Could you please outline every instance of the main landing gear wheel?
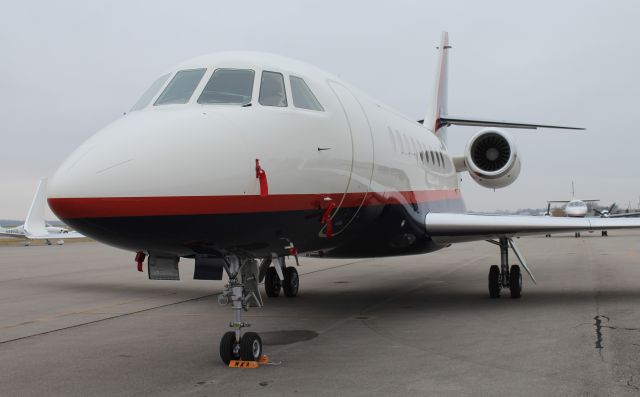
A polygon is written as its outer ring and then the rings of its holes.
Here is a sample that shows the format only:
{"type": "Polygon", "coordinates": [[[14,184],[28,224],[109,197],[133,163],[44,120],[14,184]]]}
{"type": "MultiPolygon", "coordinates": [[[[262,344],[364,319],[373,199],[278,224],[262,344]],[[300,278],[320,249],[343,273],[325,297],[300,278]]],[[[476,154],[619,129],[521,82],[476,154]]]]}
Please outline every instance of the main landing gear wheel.
{"type": "Polygon", "coordinates": [[[521,297],[522,285],[522,276],[520,271],[520,267],[517,265],[512,265],[510,270],[509,279],[509,285],[511,297],[512,298],[516,299],[521,297]]]}
{"type": "Polygon", "coordinates": [[[284,274],[283,287],[284,293],[286,297],[296,297],[298,293],[299,287],[299,276],[296,268],[292,267],[288,267],[284,269],[284,274]]]}
{"type": "Polygon", "coordinates": [[[253,332],[246,332],[242,337],[240,343],[240,359],[247,361],[259,361],[262,355],[262,341],[260,337],[257,333],[253,332]]]}
{"type": "Polygon", "coordinates": [[[240,358],[240,346],[236,341],[235,331],[229,331],[224,334],[221,340],[220,345],[220,356],[223,362],[228,366],[231,360],[236,360],[240,358]]]}
{"type": "Polygon", "coordinates": [[[266,293],[268,297],[278,297],[282,286],[282,284],[275,268],[269,267],[266,271],[265,275],[264,284],[266,293]]]}
{"type": "Polygon", "coordinates": [[[608,231],[602,231],[601,235],[604,237],[607,237],[608,235],[608,231]]]}
{"type": "Polygon", "coordinates": [[[581,237],[581,236],[580,232],[575,232],[575,238],[577,238],[581,237]]]}
{"type": "Polygon", "coordinates": [[[500,268],[496,265],[491,265],[488,278],[488,284],[489,288],[490,298],[495,299],[500,297],[500,268]]]}

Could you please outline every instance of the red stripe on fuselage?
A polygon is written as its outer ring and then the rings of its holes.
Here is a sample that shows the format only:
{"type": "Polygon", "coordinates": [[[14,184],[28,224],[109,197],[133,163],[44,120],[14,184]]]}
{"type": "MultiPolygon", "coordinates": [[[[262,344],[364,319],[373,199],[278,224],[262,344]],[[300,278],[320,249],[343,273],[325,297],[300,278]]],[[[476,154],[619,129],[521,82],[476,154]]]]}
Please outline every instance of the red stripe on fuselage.
{"type": "MultiPolygon", "coordinates": [[[[49,198],[48,202],[50,207],[57,216],[63,219],[119,217],[187,215],[210,214],[226,214],[314,210],[326,207],[325,198],[329,197],[339,204],[343,199],[343,193],[333,193],[331,194],[273,194],[263,197],[256,195],[214,196],[177,196],[155,197],[114,197],[92,198],[49,198]]],[[[367,196],[363,205],[406,204],[415,204],[425,202],[460,199],[459,189],[441,190],[390,192],[347,193],[340,207],[358,207],[367,196]]]]}

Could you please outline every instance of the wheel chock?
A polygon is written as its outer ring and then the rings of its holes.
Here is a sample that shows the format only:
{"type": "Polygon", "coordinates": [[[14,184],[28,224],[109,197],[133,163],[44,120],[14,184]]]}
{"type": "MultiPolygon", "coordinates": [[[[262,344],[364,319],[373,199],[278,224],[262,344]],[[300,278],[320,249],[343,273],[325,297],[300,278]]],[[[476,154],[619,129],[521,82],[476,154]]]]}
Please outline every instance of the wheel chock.
{"type": "Polygon", "coordinates": [[[262,355],[258,361],[233,360],[229,361],[229,368],[257,368],[261,365],[266,365],[271,363],[267,355],[262,355]]]}
{"type": "Polygon", "coordinates": [[[229,363],[229,367],[232,368],[258,368],[259,366],[258,362],[256,361],[233,360],[232,360],[229,363]]]}

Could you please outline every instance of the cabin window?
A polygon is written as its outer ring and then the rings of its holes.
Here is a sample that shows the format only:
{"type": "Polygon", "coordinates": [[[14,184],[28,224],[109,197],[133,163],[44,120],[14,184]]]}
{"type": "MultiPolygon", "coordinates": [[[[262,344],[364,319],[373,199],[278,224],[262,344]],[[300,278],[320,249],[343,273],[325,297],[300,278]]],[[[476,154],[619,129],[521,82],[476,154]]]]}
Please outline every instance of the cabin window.
{"type": "Polygon", "coordinates": [[[204,88],[202,93],[198,99],[198,104],[247,104],[251,102],[254,78],[255,74],[253,70],[239,69],[216,69],[204,88]]]}
{"type": "Polygon", "coordinates": [[[191,70],[183,70],[176,73],[176,74],[160,96],[156,101],[154,105],[174,104],[184,104],[188,102],[203,76],[206,70],[207,69],[193,69],[191,70]]]}
{"type": "Polygon", "coordinates": [[[170,76],[170,73],[161,76],[152,83],[152,84],[144,93],[131,109],[131,112],[139,110],[145,108],[151,101],[170,76]]]}
{"type": "Polygon", "coordinates": [[[264,106],[285,107],[287,106],[287,102],[283,74],[275,72],[265,71],[262,74],[259,98],[259,103],[264,106]]]}
{"type": "Polygon", "coordinates": [[[311,90],[302,78],[290,76],[291,91],[293,103],[296,108],[309,109],[307,110],[325,111],[321,105],[311,90]]]}

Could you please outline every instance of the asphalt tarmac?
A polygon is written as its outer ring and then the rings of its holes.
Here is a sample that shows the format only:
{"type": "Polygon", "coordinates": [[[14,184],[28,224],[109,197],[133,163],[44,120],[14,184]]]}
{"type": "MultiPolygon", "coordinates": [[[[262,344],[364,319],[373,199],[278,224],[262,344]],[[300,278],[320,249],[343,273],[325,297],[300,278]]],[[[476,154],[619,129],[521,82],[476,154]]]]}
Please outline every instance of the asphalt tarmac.
{"type": "Polygon", "coordinates": [[[523,238],[516,241],[539,281],[535,286],[525,274],[522,299],[510,299],[506,290],[498,300],[488,299],[487,274],[490,265],[499,262],[498,248],[485,242],[462,244],[428,255],[378,259],[336,260],[301,258],[301,289],[298,298],[265,298],[266,307],[247,312],[244,317],[265,341],[265,352],[274,364],[254,369],[225,368],[218,355],[219,341],[231,318],[231,308],[218,306],[216,297],[224,282],[192,281],[193,262],[181,261],[181,281],[151,281],[135,270],[134,254],[91,242],[55,246],[0,246],[0,396],[110,396],[163,395],[174,396],[289,395],[340,396],[437,395],[447,396],[488,395],[524,396],[537,395],[640,395],[640,232],[611,231],[609,237],[584,233],[582,239],[571,236],[523,238]]]}

